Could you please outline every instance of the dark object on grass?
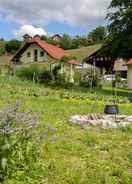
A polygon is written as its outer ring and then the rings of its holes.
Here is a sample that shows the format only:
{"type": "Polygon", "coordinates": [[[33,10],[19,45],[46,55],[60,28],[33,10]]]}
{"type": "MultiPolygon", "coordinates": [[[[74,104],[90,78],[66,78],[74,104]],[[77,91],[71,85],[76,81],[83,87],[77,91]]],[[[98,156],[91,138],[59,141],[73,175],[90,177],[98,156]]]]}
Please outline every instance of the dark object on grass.
{"type": "Polygon", "coordinates": [[[117,105],[106,105],[104,111],[105,114],[116,114],[114,115],[119,114],[119,110],[117,105]]]}

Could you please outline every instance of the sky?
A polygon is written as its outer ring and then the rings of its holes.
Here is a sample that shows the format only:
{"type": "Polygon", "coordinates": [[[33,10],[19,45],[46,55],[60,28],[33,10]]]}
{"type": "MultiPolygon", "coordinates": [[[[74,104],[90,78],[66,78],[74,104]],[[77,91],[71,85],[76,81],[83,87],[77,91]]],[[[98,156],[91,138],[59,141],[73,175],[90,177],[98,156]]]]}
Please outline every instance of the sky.
{"type": "Polygon", "coordinates": [[[110,4],[111,0],[11,0],[0,0],[0,37],[8,40],[14,38],[21,39],[23,34],[29,34],[32,36],[36,34],[43,35],[52,35],[57,33],[61,34],[67,33],[72,36],[77,35],[85,35],[89,32],[96,27],[100,25],[106,25],[106,21],[105,19],[108,9],[107,9],[110,4]]]}

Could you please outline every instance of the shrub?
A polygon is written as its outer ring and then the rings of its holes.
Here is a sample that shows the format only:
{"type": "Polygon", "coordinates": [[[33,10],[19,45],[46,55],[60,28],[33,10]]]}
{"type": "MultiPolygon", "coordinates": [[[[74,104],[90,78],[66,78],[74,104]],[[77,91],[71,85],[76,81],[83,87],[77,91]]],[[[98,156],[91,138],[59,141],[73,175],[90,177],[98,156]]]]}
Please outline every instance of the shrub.
{"type": "Polygon", "coordinates": [[[81,80],[81,72],[77,70],[76,70],[74,74],[74,80],[76,84],[79,84],[81,80]]]}
{"type": "Polygon", "coordinates": [[[11,106],[4,110],[0,111],[0,183],[3,183],[7,178],[11,178],[14,173],[18,171],[19,171],[19,173],[29,172],[33,166],[35,162],[36,165],[37,159],[38,154],[37,156],[38,151],[35,144],[33,142],[33,133],[36,129],[37,125],[37,118],[30,115],[30,113],[23,113],[19,112],[20,105],[21,104],[17,103],[13,106],[11,106]]]}
{"type": "Polygon", "coordinates": [[[92,88],[97,87],[97,88],[102,86],[101,82],[101,78],[98,70],[95,71],[95,75],[93,74],[93,70],[91,69],[89,69],[89,71],[83,73],[83,76],[81,82],[80,80],[80,85],[86,87],[92,88]]]}
{"type": "Polygon", "coordinates": [[[20,69],[19,68],[16,72],[16,75],[20,78],[26,80],[31,80],[35,82],[39,82],[41,83],[50,81],[52,79],[52,75],[50,71],[49,71],[44,68],[40,68],[36,65],[35,65],[28,67],[24,67],[20,69]]]}
{"type": "Polygon", "coordinates": [[[41,71],[38,76],[37,79],[39,83],[43,83],[48,82],[52,80],[52,75],[50,71],[48,71],[44,70],[46,71],[41,71]]]}
{"type": "Polygon", "coordinates": [[[61,65],[59,64],[60,65],[56,65],[52,71],[55,81],[56,80],[58,79],[58,75],[60,68],[61,70],[61,65]]]}
{"type": "Polygon", "coordinates": [[[66,85],[66,82],[65,77],[66,79],[65,73],[62,74],[58,73],[55,81],[56,85],[61,85],[62,86],[66,85]]]}
{"type": "Polygon", "coordinates": [[[39,71],[37,67],[36,66],[32,66],[30,67],[23,67],[19,69],[16,71],[16,75],[22,79],[26,80],[24,79],[29,80],[34,80],[34,76],[36,81],[36,76],[38,75],[39,71]]]}

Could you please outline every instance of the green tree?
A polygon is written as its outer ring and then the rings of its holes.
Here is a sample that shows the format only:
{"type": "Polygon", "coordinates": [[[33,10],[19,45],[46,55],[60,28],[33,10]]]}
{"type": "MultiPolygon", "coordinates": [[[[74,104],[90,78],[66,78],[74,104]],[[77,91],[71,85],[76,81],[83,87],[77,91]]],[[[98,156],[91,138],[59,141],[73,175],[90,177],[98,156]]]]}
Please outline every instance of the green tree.
{"type": "Polygon", "coordinates": [[[5,47],[6,51],[9,53],[13,54],[20,48],[21,44],[21,42],[17,40],[9,40],[11,41],[7,41],[5,47]]]}
{"type": "Polygon", "coordinates": [[[64,34],[63,37],[60,42],[60,47],[66,50],[71,49],[72,44],[72,40],[68,34],[64,34]]]}
{"type": "Polygon", "coordinates": [[[5,44],[4,40],[1,39],[0,42],[0,56],[4,54],[5,52],[5,44]]]}
{"type": "Polygon", "coordinates": [[[47,36],[43,35],[45,36],[41,36],[41,40],[45,41],[50,44],[57,46],[59,46],[59,42],[52,39],[51,37],[47,36]]]}
{"type": "Polygon", "coordinates": [[[99,26],[93,30],[88,34],[88,38],[94,42],[94,43],[101,42],[105,39],[106,35],[107,32],[105,27],[101,26],[99,26]]]}
{"type": "Polygon", "coordinates": [[[107,44],[110,44],[112,48],[112,55],[116,57],[121,57],[128,58],[132,57],[132,1],[130,0],[112,0],[112,1],[109,7],[110,12],[107,16],[107,18],[109,21],[110,22],[108,27],[109,35],[107,40],[107,44]]]}

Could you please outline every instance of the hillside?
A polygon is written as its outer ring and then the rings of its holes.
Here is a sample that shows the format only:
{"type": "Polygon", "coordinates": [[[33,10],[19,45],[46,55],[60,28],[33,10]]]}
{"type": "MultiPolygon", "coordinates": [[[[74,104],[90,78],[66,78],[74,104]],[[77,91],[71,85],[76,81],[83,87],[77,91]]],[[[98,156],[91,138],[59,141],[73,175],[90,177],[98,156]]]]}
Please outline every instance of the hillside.
{"type": "Polygon", "coordinates": [[[101,44],[96,44],[98,45],[93,45],[88,47],[84,47],[79,49],[69,50],[66,52],[72,56],[75,56],[78,60],[82,61],[84,58],[89,56],[96,51],[101,47],[101,44]]]}

